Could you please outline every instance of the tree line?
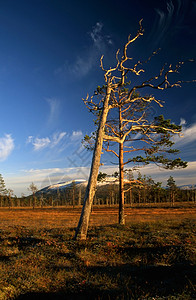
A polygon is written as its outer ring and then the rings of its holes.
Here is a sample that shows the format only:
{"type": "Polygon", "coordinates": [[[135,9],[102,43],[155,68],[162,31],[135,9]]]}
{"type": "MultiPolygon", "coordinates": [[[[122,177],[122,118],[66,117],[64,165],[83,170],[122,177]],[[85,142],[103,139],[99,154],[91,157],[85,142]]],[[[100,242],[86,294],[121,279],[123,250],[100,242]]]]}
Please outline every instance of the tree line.
{"type": "MultiPolygon", "coordinates": [[[[125,193],[124,202],[126,206],[131,207],[139,206],[145,204],[152,204],[157,205],[161,203],[172,206],[179,202],[196,202],[196,189],[191,189],[183,190],[177,187],[174,178],[170,176],[165,187],[163,187],[161,182],[155,182],[150,176],[142,175],[138,172],[137,180],[134,184],[129,182],[130,178],[133,179],[133,173],[127,169],[124,175],[125,179],[124,183],[125,193]],[[140,181],[140,184],[136,183],[140,181]]],[[[83,185],[76,185],[75,180],[68,188],[61,190],[58,189],[54,192],[45,193],[39,192],[35,184],[31,183],[28,189],[33,193],[29,196],[25,196],[24,194],[20,197],[18,197],[11,195],[9,190],[6,190],[5,184],[2,176],[0,173],[0,207],[6,207],[10,208],[19,207],[41,208],[48,207],[70,207],[74,208],[83,205],[83,201],[85,194],[86,187],[83,185]]],[[[96,190],[93,202],[94,205],[99,206],[115,206],[119,204],[119,176],[118,172],[112,174],[113,180],[109,183],[104,183],[109,176],[105,173],[99,172],[97,181],[105,184],[98,184],[96,190]]]]}

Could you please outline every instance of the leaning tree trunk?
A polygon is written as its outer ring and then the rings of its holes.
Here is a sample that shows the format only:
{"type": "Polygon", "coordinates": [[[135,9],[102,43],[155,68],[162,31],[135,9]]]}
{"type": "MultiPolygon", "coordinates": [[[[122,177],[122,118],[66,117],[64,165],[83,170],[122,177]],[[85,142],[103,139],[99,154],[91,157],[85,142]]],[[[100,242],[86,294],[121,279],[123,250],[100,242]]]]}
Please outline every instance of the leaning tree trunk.
{"type": "Polygon", "coordinates": [[[84,202],[79,222],[76,231],[75,235],[75,239],[81,240],[85,240],[86,239],[89,222],[93,200],[95,193],[97,181],[97,179],[100,163],[103,141],[105,129],[105,125],[107,118],[107,117],[109,110],[109,101],[112,88],[108,83],[106,96],[104,100],[102,111],[99,123],[95,145],[89,179],[85,194],[84,202]]]}

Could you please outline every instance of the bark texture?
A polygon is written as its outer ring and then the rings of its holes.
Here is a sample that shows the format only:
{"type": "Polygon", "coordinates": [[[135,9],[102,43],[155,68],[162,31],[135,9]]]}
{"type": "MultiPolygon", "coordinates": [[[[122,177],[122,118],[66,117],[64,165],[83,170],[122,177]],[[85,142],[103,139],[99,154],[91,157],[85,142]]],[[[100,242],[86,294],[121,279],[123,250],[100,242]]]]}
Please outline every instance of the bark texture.
{"type": "Polygon", "coordinates": [[[77,229],[76,230],[75,239],[81,240],[85,240],[87,235],[88,228],[91,211],[92,206],[96,188],[98,172],[99,172],[101,154],[102,150],[103,140],[105,128],[107,117],[109,110],[109,103],[111,91],[111,87],[108,82],[106,96],[104,100],[103,107],[100,119],[99,127],[98,128],[95,146],[93,156],[88,184],[86,190],[84,202],[80,218],[77,229]]]}

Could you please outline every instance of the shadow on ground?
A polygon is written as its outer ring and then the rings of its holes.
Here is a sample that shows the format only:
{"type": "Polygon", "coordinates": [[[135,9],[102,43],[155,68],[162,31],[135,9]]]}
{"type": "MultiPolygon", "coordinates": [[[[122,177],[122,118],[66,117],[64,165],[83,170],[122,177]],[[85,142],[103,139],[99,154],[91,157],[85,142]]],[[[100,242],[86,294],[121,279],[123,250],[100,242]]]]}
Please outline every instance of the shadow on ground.
{"type": "Polygon", "coordinates": [[[101,289],[101,287],[93,287],[93,284],[84,286],[82,291],[77,291],[77,287],[72,292],[68,293],[63,290],[55,293],[29,293],[19,296],[16,300],[37,299],[46,300],[55,299],[70,299],[68,300],[77,299],[92,299],[96,300],[101,299],[105,300],[114,299],[151,299],[148,297],[167,297],[170,295],[180,295],[187,287],[187,295],[181,296],[181,299],[196,299],[196,294],[193,285],[195,284],[196,272],[195,267],[188,264],[178,264],[171,266],[147,266],[143,265],[138,267],[128,264],[112,267],[88,267],[89,278],[94,274],[99,274],[103,276],[110,274],[114,278],[118,278],[118,288],[111,290],[101,289]]]}

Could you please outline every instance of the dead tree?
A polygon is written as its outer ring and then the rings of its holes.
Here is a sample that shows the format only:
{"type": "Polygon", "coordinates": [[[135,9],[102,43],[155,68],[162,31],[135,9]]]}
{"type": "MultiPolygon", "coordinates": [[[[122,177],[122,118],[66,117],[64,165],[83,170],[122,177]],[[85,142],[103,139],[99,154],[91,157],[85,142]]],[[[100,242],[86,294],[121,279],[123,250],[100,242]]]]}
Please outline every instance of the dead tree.
{"type": "Polygon", "coordinates": [[[129,35],[129,40],[124,49],[124,53],[121,59],[118,58],[119,50],[117,52],[116,56],[117,60],[117,64],[114,68],[104,69],[103,64],[103,55],[101,61],[101,69],[105,72],[104,76],[105,84],[104,91],[98,88],[96,95],[101,96],[101,100],[97,103],[94,102],[94,96],[89,101],[88,96],[84,102],[91,112],[92,110],[100,112],[99,124],[97,131],[95,144],[89,179],[85,195],[84,202],[80,218],[76,231],[75,235],[75,239],[86,239],[90,216],[91,210],[92,205],[96,187],[101,155],[106,123],[109,110],[112,108],[113,101],[112,100],[112,94],[116,92],[125,82],[125,78],[128,72],[131,72],[138,75],[143,71],[141,69],[137,71],[138,64],[136,64],[130,69],[125,68],[125,63],[128,59],[127,54],[126,54],[128,45],[132,43],[140,37],[143,33],[143,29],[141,24],[142,20],[139,23],[139,29],[136,35],[132,39],[129,35]]]}
{"type": "MultiPolygon", "coordinates": [[[[134,38],[129,37],[123,49],[123,55],[120,59],[120,51],[118,50],[116,54],[116,67],[108,69],[104,69],[103,64],[103,56],[101,59],[101,67],[104,72],[105,85],[102,87],[98,87],[94,94],[91,98],[87,97],[84,102],[88,109],[97,116],[97,122],[98,126],[96,133],[93,156],[90,174],[81,215],[78,226],[76,230],[75,238],[80,239],[86,239],[91,209],[95,192],[103,143],[108,143],[104,150],[112,152],[118,157],[119,161],[120,192],[119,215],[119,224],[125,224],[124,215],[124,166],[129,163],[140,165],[152,162],[171,170],[175,167],[186,167],[187,163],[182,161],[180,158],[175,159],[166,157],[163,153],[170,154],[178,153],[178,150],[171,148],[173,144],[171,138],[173,134],[180,134],[182,128],[174,124],[167,120],[162,116],[155,117],[152,121],[151,115],[149,119],[149,108],[153,103],[161,107],[163,106],[162,102],[151,95],[143,96],[143,92],[145,88],[162,91],[172,87],[181,87],[182,80],[172,82],[170,75],[178,73],[180,68],[185,62],[179,62],[175,66],[166,64],[162,68],[157,74],[149,79],[141,81],[141,84],[133,85],[129,78],[133,75],[139,75],[145,72],[143,65],[148,63],[157,52],[156,50],[145,62],[140,61],[130,66],[131,59],[127,53],[128,47],[143,34],[143,29],[141,24],[142,20],[139,23],[139,30],[134,38]],[[145,155],[128,158],[126,162],[124,160],[124,153],[134,153],[140,151],[145,155]],[[110,142],[118,143],[119,147],[118,152],[110,148],[110,142]],[[135,146],[134,143],[143,143],[143,145],[135,146]],[[125,146],[125,142],[132,143],[125,146]],[[97,96],[97,102],[94,100],[97,96]]],[[[87,141],[92,140],[88,136],[87,141]]]]}
{"type": "MultiPolygon", "coordinates": [[[[147,80],[141,81],[141,84],[133,85],[127,76],[138,67],[148,63],[157,52],[156,50],[145,62],[138,61],[133,68],[127,67],[119,61],[117,52],[117,60],[119,64],[121,72],[121,80],[122,84],[116,90],[111,92],[112,102],[111,107],[113,108],[109,113],[109,117],[106,123],[106,127],[104,137],[104,141],[108,142],[104,148],[107,152],[111,152],[117,156],[119,161],[119,189],[120,193],[119,208],[119,224],[125,224],[124,213],[124,196],[125,192],[124,185],[124,166],[130,163],[140,166],[152,162],[166,169],[184,168],[188,165],[179,158],[175,159],[173,155],[179,153],[178,149],[173,149],[172,135],[181,134],[181,127],[172,123],[161,115],[153,118],[150,112],[152,105],[157,105],[163,107],[162,101],[151,95],[143,96],[145,88],[161,91],[175,87],[181,87],[181,83],[188,82],[180,80],[172,82],[171,75],[179,73],[179,70],[185,62],[179,62],[175,65],[164,64],[160,71],[154,76],[147,80]],[[110,142],[117,142],[119,146],[117,151],[110,147],[110,142]],[[131,157],[124,161],[124,154],[130,153],[131,157]],[[142,152],[142,155],[132,156],[136,152],[142,152]]],[[[124,61],[129,61],[133,58],[128,57],[127,50],[129,43],[129,39],[124,48],[123,54],[124,61]]],[[[140,68],[136,75],[144,72],[144,69],[140,68]]],[[[189,82],[196,82],[194,80],[189,82]]],[[[134,183],[137,181],[131,181],[134,183]]]]}

